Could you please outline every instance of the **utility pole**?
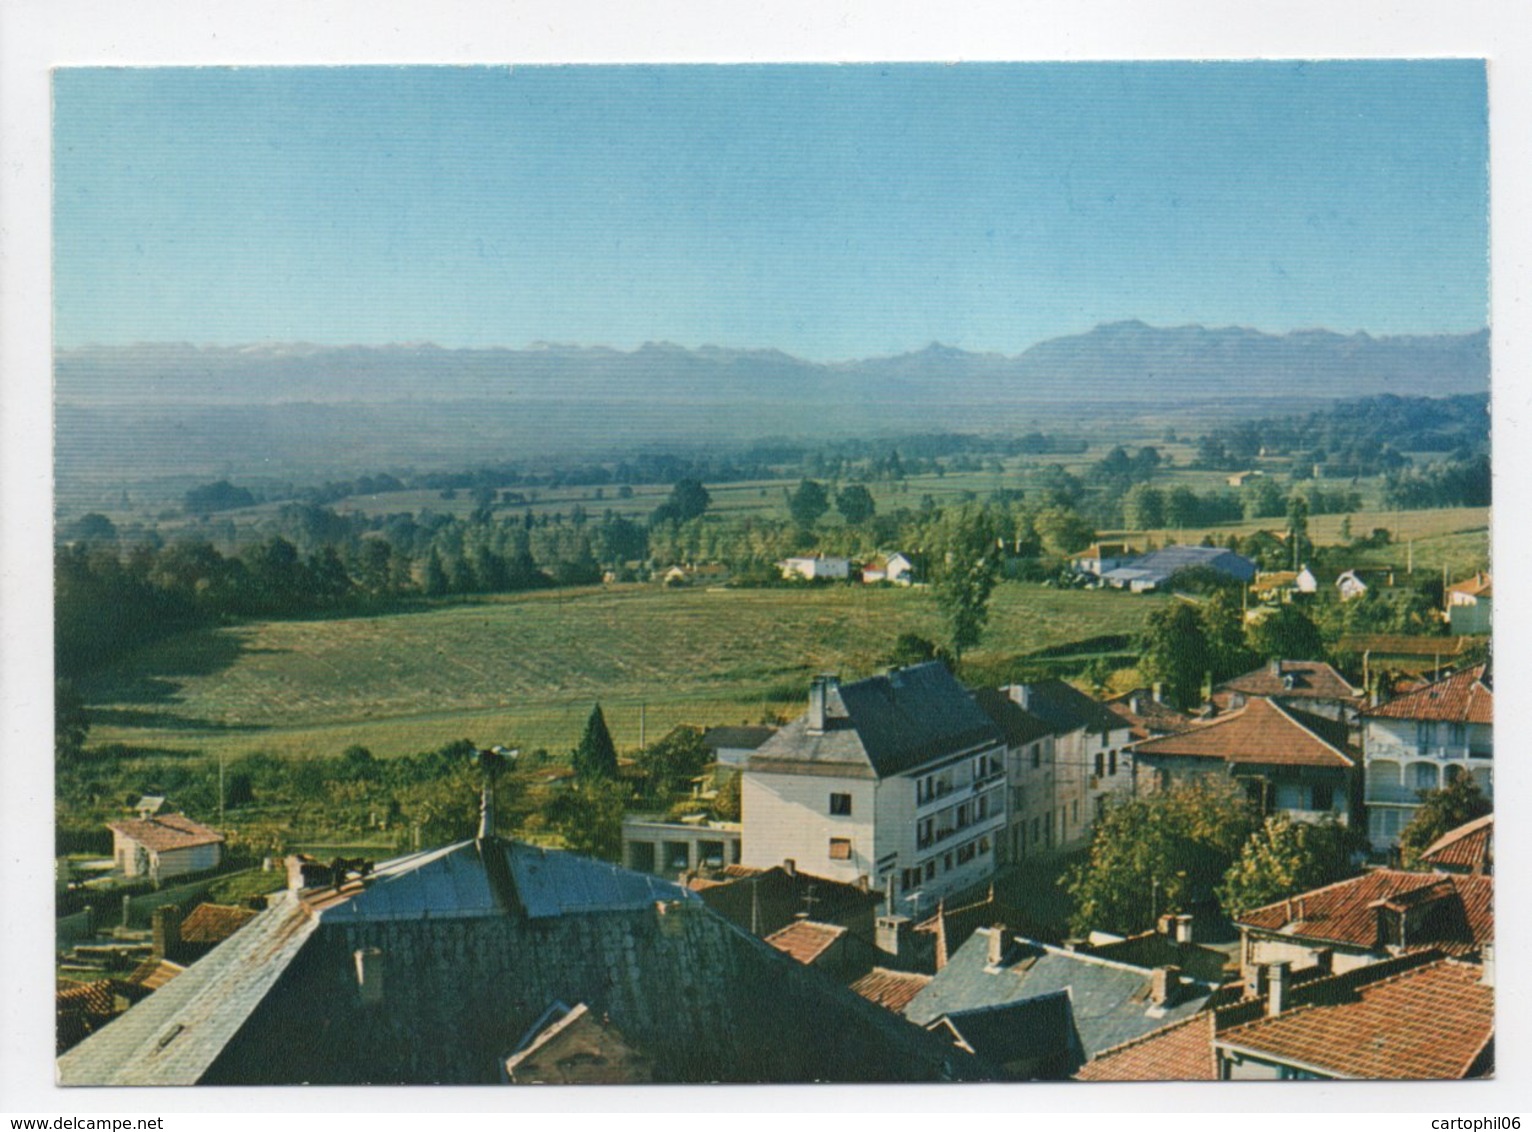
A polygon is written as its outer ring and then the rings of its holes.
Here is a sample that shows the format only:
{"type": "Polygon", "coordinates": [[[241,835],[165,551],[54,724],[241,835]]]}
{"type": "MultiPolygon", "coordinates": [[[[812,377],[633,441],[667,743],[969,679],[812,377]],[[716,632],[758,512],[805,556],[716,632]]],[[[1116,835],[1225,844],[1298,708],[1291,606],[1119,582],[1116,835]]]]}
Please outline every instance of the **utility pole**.
{"type": "Polygon", "coordinates": [[[219,816],[220,825],[224,824],[225,808],[225,754],[220,750],[218,765],[218,782],[219,816]]]}
{"type": "Polygon", "coordinates": [[[641,702],[640,707],[639,734],[639,744],[640,748],[646,747],[646,704],[641,702]]]}

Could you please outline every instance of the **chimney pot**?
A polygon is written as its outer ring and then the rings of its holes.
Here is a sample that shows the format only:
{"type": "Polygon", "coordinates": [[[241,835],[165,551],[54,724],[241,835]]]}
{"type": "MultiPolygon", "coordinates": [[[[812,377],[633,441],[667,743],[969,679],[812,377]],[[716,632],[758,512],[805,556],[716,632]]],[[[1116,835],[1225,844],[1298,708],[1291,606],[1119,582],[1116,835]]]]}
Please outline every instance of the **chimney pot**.
{"type": "Polygon", "coordinates": [[[1162,1007],[1174,1005],[1179,993],[1180,969],[1173,965],[1155,967],[1152,972],[1151,997],[1153,1005],[1162,1007]]]}
{"type": "Polygon", "coordinates": [[[788,858],[783,860],[783,869],[786,875],[791,878],[795,878],[797,874],[796,869],[796,863],[795,859],[788,858]]]}
{"type": "Polygon", "coordinates": [[[1007,930],[1003,923],[993,925],[990,929],[987,952],[987,964],[991,967],[998,967],[1003,961],[1005,949],[1007,930]]]}
{"type": "Polygon", "coordinates": [[[1190,944],[1194,943],[1193,918],[1190,914],[1179,914],[1174,917],[1174,936],[1176,944],[1190,944]]]}
{"type": "Polygon", "coordinates": [[[875,942],[878,949],[901,963],[907,963],[911,958],[913,923],[909,917],[890,914],[877,917],[875,924],[875,942]]]}

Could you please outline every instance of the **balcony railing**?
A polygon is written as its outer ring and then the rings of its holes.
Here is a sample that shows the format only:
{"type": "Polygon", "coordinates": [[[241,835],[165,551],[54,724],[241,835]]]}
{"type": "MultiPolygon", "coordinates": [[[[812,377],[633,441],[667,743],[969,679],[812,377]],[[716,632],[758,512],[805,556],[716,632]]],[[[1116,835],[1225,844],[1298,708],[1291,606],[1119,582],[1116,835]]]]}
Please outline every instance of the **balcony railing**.
{"type": "Polygon", "coordinates": [[[1419,804],[1419,788],[1373,782],[1369,782],[1366,790],[1365,801],[1369,803],[1398,803],[1419,804]]]}

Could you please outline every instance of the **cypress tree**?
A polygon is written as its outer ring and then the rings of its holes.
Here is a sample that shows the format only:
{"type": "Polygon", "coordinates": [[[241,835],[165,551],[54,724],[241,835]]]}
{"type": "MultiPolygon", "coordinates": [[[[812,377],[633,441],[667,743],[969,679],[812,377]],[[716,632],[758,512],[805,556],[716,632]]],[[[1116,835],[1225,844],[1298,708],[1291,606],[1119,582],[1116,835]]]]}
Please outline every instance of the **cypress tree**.
{"type": "Polygon", "coordinates": [[[599,779],[615,779],[617,775],[617,753],[601,709],[597,703],[589,717],[579,745],[572,754],[572,766],[579,781],[583,783],[599,779]]]}

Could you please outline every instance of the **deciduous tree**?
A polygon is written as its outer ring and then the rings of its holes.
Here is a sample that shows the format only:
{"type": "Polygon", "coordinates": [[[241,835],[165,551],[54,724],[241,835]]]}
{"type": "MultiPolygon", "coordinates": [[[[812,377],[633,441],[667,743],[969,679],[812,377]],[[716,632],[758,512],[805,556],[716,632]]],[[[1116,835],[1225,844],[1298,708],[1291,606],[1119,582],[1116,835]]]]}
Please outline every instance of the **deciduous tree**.
{"type": "Polygon", "coordinates": [[[1284,815],[1272,815],[1248,838],[1237,860],[1230,867],[1218,891],[1219,903],[1231,917],[1280,899],[1343,879],[1353,872],[1352,855],[1359,847],[1359,836],[1333,820],[1316,823],[1296,822],[1284,815]]]}
{"type": "Polygon", "coordinates": [[[1404,866],[1411,869],[1418,864],[1420,854],[1445,833],[1491,812],[1492,805],[1473,776],[1463,771],[1441,789],[1421,791],[1419,796],[1421,804],[1410,822],[1400,833],[1399,846],[1404,866]]]}

